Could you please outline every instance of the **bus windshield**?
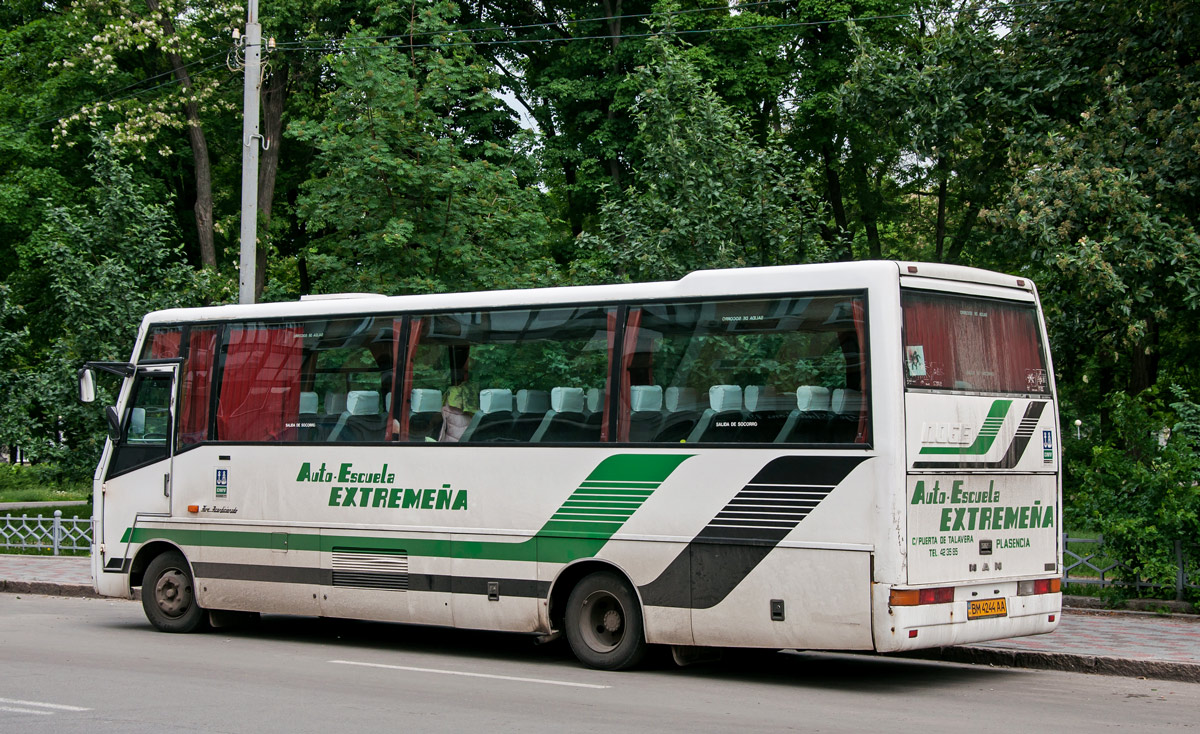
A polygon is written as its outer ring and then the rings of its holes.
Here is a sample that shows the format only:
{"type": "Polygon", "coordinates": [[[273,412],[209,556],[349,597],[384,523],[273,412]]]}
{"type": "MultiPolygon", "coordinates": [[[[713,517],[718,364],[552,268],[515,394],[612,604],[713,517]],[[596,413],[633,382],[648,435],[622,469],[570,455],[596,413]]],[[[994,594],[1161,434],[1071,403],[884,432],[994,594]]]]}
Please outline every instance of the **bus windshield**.
{"type": "Polygon", "coordinates": [[[1047,394],[1049,390],[1045,361],[1040,344],[1036,307],[1033,303],[1011,302],[957,295],[907,291],[902,291],[906,387],[910,389],[937,389],[996,393],[1047,394]]]}

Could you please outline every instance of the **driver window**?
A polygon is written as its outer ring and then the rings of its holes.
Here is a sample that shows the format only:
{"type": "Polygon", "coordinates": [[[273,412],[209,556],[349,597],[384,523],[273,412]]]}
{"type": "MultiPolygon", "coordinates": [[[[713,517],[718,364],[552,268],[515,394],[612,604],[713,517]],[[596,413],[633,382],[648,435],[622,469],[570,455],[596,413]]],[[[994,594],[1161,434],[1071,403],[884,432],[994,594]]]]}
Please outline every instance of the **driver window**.
{"type": "Polygon", "coordinates": [[[134,391],[123,416],[121,437],[116,448],[116,455],[111,465],[110,476],[114,476],[168,457],[172,423],[170,409],[173,374],[168,372],[143,374],[138,376],[134,391]]]}

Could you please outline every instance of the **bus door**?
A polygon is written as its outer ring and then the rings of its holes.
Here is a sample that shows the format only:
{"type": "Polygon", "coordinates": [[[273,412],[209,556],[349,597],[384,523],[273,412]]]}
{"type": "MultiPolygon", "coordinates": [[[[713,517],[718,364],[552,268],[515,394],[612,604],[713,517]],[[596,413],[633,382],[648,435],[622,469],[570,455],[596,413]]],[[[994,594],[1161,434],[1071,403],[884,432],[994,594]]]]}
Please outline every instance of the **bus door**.
{"type": "Polygon", "coordinates": [[[102,535],[106,545],[106,568],[125,553],[125,547],[116,545],[138,515],[170,516],[171,508],[176,402],[179,364],[157,364],[139,367],[134,377],[134,383],[120,419],[120,427],[103,481],[102,535]]]}

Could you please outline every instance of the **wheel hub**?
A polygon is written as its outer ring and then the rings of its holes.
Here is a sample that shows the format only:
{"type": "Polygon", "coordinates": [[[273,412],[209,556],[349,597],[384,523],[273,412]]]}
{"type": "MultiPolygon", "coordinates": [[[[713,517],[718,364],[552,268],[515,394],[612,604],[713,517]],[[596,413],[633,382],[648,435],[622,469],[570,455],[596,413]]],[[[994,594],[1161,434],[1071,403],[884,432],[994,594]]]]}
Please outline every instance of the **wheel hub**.
{"type": "Polygon", "coordinates": [[[617,610],[609,609],[603,616],[603,626],[605,630],[610,633],[615,632],[621,627],[621,615],[617,610]]]}
{"type": "Polygon", "coordinates": [[[185,612],[190,604],[190,595],[186,585],[186,580],[183,574],[176,570],[170,570],[160,576],[155,588],[155,601],[164,614],[174,617],[179,616],[185,612]]]}

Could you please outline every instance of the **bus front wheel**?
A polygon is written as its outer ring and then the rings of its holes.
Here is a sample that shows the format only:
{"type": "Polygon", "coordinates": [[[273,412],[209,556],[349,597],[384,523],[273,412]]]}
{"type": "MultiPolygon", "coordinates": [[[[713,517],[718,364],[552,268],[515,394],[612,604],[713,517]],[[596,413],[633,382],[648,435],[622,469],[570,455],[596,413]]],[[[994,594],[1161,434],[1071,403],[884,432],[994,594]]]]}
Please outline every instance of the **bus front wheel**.
{"type": "Polygon", "coordinates": [[[191,632],[199,627],[204,617],[204,610],[196,603],[193,578],[188,564],[182,553],[171,551],[159,555],[152,560],[145,573],[142,589],[142,603],[147,617],[154,627],[161,631],[181,633],[191,632]]]}
{"type": "Polygon", "coordinates": [[[636,595],[628,583],[616,573],[601,571],[582,578],[569,595],[565,612],[565,633],[572,651],[581,662],[590,667],[605,670],[622,670],[636,666],[647,652],[642,616],[636,595]]]}

